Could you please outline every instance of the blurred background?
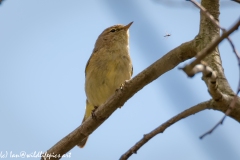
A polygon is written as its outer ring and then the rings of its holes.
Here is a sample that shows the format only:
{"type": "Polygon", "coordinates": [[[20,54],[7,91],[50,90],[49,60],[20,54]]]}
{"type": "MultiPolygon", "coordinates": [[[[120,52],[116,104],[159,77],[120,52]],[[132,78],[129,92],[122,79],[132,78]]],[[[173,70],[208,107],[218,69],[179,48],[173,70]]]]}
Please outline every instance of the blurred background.
{"type": "MultiPolygon", "coordinates": [[[[92,0],[84,1],[73,0],[69,1],[59,0],[26,0],[22,1],[4,0],[0,6],[0,131],[0,155],[7,153],[19,154],[22,150],[29,154],[36,152],[44,152],[80,125],[85,111],[85,95],[84,86],[85,76],[84,72],[86,63],[93,49],[95,41],[100,33],[107,27],[117,24],[127,24],[132,21],[134,22],[130,29],[130,52],[133,63],[135,76],[169,51],[183,43],[191,40],[197,35],[199,28],[199,9],[195,8],[190,2],[173,0],[169,1],[145,0],[147,1],[129,0],[114,1],[108,0],[97,1],[92,0]],[[163,36],[171,33],[170,37],[163,36]]],[[[192,78],[188,78],[184,73],[176,68],[183,66],[188,62],[184,62],[177,67],[160,77],[137,93],[119,109],[91,135],[84,149],[74,148],[70,151],[71,159],[93,160],[98,159],[117,159],[146,134],[175,115],[188,108],[199,103],[211,99],[200,74],[192,78]]],[[[239,135],[240,129],[239,123],[230,118],[226,118],[223,125],[217,128],[211,135],[199,140],[200,136],[216,124],[222,118],[223,113],[211,110],[207,110],[184,119],[170,127],[162,134],[155,137],[140,149],[137,154],[130,157],[131,160],[162,159],[173,160],[177,159],[192,160],[223,160],[227,159],[236,160],[240,159],[240,139],[239,135]]],[[[237,61],[229,43],[225,40],[219,45],[226,76],[231,86],[236,91],[239,77],[237,61]]],[[[222,27],[229,28],[240,16],[240,4],[226,0],[221,0],[221,7],[220,22],[222,27]]],[[[240,51],[239,31],[231,35],[238,51],[240,51]]],[[[12,159],[8,156],[4,159],[12,159]]]]}

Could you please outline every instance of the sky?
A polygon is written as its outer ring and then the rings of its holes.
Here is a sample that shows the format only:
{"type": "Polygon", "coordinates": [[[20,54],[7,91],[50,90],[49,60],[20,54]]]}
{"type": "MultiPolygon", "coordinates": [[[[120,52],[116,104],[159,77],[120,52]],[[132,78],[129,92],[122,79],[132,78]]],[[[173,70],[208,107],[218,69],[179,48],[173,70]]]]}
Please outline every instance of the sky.
{"type": "MultiPolygon", "coordinates": [[[[27,0],[21,1],[5,0],[0,6],[0,126],[1,130],[0,139],[0,159],[11,159],[21,153],[29,154],[43,152],[47,150],[80,125],[85,111],[85,102],[86,98],[84,89],[85,73],[85,65],[92,52],[97,37],[105,28],[117,24],[127,24],[134,21],[130,29],[130,52],[134,68],[133,77],[171,50],[185,42],[193,39],[199,31],[199,10],[193,6],[190,2],[174,0],[170,2],[153,0],[142,1],[132,0],[113,1],[109,0],[96,1],[92,0],[84,1],[73,0],[69,1],[59,0],[27,0]],[[165,34],[172,34],[166,38],[165,34]]],[[[207,89],[199,74],[189,79],[185,73],[178,69],[191,61],[184,62],[145,87],[128,100],[122,108],[115,111],[110,118],[91,134],[87,143],[83,149],[76,147],[69,151],[70,159],[81,159],[85,160],[102,159],[117,159],[145,135],[177,114],[199,103],[210,99],[207,89]]],[[[227,159],[236,160],[240,159],[240,140],[239,136],[240,126],[238,122],[230,118],[226,118],[223,125],[216,129],[213,133],[202,140],[198,140],[200,136],[216,124],[223,116],[222,112],[210,110],[206,110],[186,118],[169,127],[164,133],[156,136],[141,148],[136,154],[131,156],[131,160],[159,159],[210,160],[214,159],[223,160],[227,159]]],[[[234,92],[237,88],[239,74],[237,61],[229,43],[225,40],[219,46],[225,74],[234,92]]],[[[240,17],[240,5],[226,0],[221,0],[221,7],[220,22],[221,26],[227,29],[240,17]]],[[[236,31],[230,36],[239,52],[240,49],[240,32],[236,31]]],[[[39,159],[39,157],[33,157],[27,159],[39,159]]]]}

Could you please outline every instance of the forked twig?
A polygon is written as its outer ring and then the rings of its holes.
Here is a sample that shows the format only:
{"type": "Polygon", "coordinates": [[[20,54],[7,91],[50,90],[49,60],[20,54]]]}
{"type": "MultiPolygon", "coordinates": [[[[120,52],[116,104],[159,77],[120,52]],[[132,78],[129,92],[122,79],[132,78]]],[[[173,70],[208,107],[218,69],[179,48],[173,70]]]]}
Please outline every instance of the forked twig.
{"type": "MultiPolygon", "coordinates": [[[[207,135],[212,133],[219,125],[223,124],[223,122],[228,115],[230,114],[234,107],[236,102],[237,96],[240,91],[240,77],[239,77],[239,81],[238,88],[236,92],[235,98],[232,101],[230,105],[225,113],[224,117],[211,129],[207,132],[200,136],[200,139],[202,139],[207,135]]],[[[218,21],[216,20],[215,19],[203,6],[194,0],[188,0],[190,1],[203,12],[204,15],[210,19],[213,23],[215,25],[222,30],[223,34],[226,32],[226,29],[220,26],[218,21]]],[[[237,58],[239,67],[239,74],[240,76],[240,56],[237,51],[232,41],[228,35],[227,39],[231,46],[237,58]]]]}

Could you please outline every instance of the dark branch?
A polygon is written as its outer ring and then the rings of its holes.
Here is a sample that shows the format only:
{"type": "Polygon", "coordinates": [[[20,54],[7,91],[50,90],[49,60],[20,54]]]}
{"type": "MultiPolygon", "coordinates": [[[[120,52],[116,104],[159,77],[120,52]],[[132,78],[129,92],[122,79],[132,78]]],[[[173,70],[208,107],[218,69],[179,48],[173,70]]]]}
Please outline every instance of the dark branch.
{"type": "Polygon", "coordinates": [[[198,138],[202,139],[207,135],[211,134],[218,126],[223,124],[225,117],[226,119],[226,114],[212,129],[205,133],[201,136],[198,138]]]}

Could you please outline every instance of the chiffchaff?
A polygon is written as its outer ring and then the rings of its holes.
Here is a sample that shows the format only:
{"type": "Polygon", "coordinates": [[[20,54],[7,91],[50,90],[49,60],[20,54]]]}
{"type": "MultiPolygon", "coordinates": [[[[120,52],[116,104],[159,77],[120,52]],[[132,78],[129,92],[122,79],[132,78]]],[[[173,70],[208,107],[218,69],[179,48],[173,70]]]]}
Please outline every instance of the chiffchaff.
{"type": "MultiPolygon", "coordinates": [[[[87,63],[85,70],[85,90],[87,98],[86,103],[85,116],[84,114],[83,122],[91,115],[92,111],[97,107],[105,103],[110,96],[114,94],[114,93],[120,86],[124,84],[125,81],[130,79],[132,75],[133,71],[132,63],[130,58],[129,51],[129,37],[128,30],[133,22],[132,22],[125,26],[123,25],[115,25],[104,30],[99,36],[95,44],[94,50],[87,63]]],[[[88,137],[87,137],[77,145],[81,148],[83,148],[86,143],[88,137]]]]}

